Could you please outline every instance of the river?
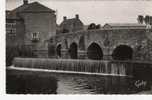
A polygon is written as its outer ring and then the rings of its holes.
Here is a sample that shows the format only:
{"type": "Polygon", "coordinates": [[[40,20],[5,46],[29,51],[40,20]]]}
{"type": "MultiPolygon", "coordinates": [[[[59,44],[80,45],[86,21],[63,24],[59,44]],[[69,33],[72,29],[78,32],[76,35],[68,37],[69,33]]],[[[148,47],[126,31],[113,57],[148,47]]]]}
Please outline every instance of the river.
{"type": "Polygon", "coordinates": [[[122,76],[110,76],[94,75],[90,75],[72,74],[54,73],[43,71],[38,71],[30,70],[32,71],[24,70],[17,70],[9,69],[8,71],[7,69],[6,86],[6,92],[9,94],[135,94],[144,91],[151,90],[152,82],[149,80],[134,79],[134,78],[122,76]]]}

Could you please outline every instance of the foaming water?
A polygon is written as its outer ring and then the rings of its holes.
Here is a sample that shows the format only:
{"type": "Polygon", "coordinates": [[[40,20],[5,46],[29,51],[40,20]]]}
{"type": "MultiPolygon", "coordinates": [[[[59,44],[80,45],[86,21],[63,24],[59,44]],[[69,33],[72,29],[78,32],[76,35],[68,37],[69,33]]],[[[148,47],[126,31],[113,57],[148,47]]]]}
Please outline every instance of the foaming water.
{"type": "Polygon", "coordinates": [[[89,75],[93,75],[106,76],[124,76],[129,77],[129,76],[121,74],[114,73],[110,74],[106,73],[94,73],[96,72],[93,73],[89,72],[85,72],[71,71],[57,70],[50,70],[46,69],[34,68],[29,68],[17,67],[11,66],[8,68],[6,69],[11,69],[23,71],[32,71],[41,72],[45,72],[58,73],[71,74],[76,74],[89,75]]]}
{"type": "Polygon", "coordinates": [[[18,67],[19,66],[25,68],[36,68],[40,69],[55,70],[58,72],[59,71],[65,71],[65,72],[69,71],[75,73],[87,73],[104,74],[120,76],[131,76],[132,73],[129,73],[132,71],[130,69],[134,66],[129,67],[129,63],[132,63],[130,62],[110,61],[103,60],[99,61],[91,60],[82,60],[64,59],[46,59],[24,58],[15,58],[14,62],[14,66],[18,67]],[[126,72],[129,71],[130,71],[130,72],[126,72]]]}
{"type": "MultiPolygon", "coordinates": [[[[150,64],[127,61],[107,61],[103,60],[99,61],[89,60],[83,60],[61,59],[52,59],[32,58],[15,58],[14,62],[14,66],[7,68],[7,69],[11,72],[7,73],[9,77],[8,80],[8,85],[7,85],[9,93],[13,93],[18,89],[19,89],[19,93],[46,93],[53,94],[51,93],[64,94],[130,94],[137,93],[144,90],[149,90],[152,85],[151,79],[149,78],[151,80],[145,80],[145,77],[139,80],[129,76],[132,76],[132,74],[136,73],[135,76],[141,75],[145,75],[151,69],[150,64]],[[143,72],[145,69],[143,66],[147,66],[146,69],[148,70],[147,72],[143,72]],[[31,88],[35,86],[36,85],[34,84],[38,85],[34,88],[31,88]],[[145,73],[144,74],[140,74],[141,72],[145,73]],[[13,92],[12,92],[12,88],[14,89],[13,92]],[[134,72],[133,71],[133,67],[134,69],[135,67],[134,72]],[[33,78],[31,80],[31,77],[35,77],[33,78]],[[144,70],[141,70],[141,68],[144,69],[144,70]],[[11,80],[14,79],[16,80],[11,80]],[[37,80],[36,82],[34,81],[37,80]],[[39,90],[40,87],[40,92],[39,90]]],[[[148,77],[152,74],[147,74],[148,77]]]]}

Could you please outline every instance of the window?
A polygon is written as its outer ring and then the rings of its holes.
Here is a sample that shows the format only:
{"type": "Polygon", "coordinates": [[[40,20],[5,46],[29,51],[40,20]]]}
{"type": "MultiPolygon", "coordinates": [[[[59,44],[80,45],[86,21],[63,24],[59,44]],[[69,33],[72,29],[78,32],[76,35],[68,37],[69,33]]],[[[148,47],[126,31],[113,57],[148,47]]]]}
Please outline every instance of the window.
{"type": "Polygon", "coordinates": [[[35,33],[32,33],[32,42],[38,42],[40,40],[39,35],[41,33],[37,32],[33,32],[35,33]]]}
{"type": "Polygon", "coordinates": [[[6,32],[9,36],[13,37],[11,36],[16,36],[16,22],[8,23],[7,21],[6,26],[6,32]]]}
{"type": "Polygon", "coordinates": [[[6,32],[9,36],[16,36],[16,29],[7,29],[6,32]]]}

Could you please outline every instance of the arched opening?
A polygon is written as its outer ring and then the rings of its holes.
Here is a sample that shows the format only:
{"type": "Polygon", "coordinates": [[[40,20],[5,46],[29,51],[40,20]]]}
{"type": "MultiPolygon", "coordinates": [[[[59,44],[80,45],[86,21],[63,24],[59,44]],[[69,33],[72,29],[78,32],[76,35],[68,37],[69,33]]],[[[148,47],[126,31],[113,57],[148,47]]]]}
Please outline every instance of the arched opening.
{"type": "Polygon", "coordinates": [[[60,57],[61,57],[61,47],[62,49],[61,44],[59,44],[56,49],[57,56],[60,57]]]}
{"type": "Polygon", "coordinates": [[[71,58],[73,59],[77,59],[78,58],[77,55],[77,44],[76,43],[72,43],[70,46],[69,53],[71,58]]]}
{"type": "Polygon", "coordinates": [[[133,53],[133,52],[132,48],[126,45],[120,45],[115,49],[114,50],[112,54],[112,58],[115,60],[128,60],[132,59],[133,53]]]}
{"type": "Polygon", "coordinates": [[[93,43],[88,47],[87,51],[87,55],[89,59],[100,60],[103,58],[103,54],[102,50],[98,44],[94,43],[93,43]]]}

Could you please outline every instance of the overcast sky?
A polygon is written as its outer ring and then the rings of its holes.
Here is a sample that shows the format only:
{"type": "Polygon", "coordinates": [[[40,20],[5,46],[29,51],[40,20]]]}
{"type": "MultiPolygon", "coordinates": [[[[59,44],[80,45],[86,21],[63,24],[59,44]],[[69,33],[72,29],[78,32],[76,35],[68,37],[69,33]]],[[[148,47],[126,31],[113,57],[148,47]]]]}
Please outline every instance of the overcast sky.
{"type": "MultiPolygon", "coordinates": [[[[57,22],[58,24],[62,21],[63,17],[63,16],[67,16],[69,18],[75,17],[75,14],[79,14],[80,19],[81,19],[84,24],[88,24],[93,22],[97,24],[101,24],[102,25],[106,23],[136,23],[137,21],[137,16],[142,14],[143,15],[152,15],[152,1],[148,0],[139,0],[135,1],[131,0],[116,0],[114,1],[106,0],[67,0],[29,0],[29,2],[32,2],[37,1],[48,7],[52,9],[57,10],[57,22]]],[[[6,9],[9,10],[13,9],[23,4],[23,0],[6,0],[6,9]]]]}

